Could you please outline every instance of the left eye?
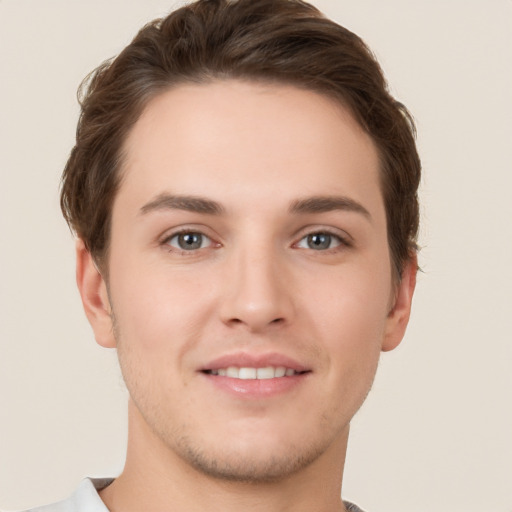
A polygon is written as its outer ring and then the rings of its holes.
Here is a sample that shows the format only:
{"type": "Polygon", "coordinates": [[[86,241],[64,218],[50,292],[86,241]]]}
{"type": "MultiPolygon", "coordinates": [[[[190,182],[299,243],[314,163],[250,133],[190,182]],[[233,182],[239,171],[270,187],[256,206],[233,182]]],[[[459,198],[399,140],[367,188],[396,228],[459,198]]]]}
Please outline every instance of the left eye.
{"type": "Polygon", "coordinates": [[[175,235],[169,238],[166,243],[172,247],[182,250],[187,251],[191,251],[199,249],[210,246],[212,242],[210,238],[203,234],[198,232],[183,232],[175,235]]]}
{"type": "Polygon", "coordinates": [[[331,249],[340,246],[343,242],[341,238],[335,235],[328,233],[319,232],[310,234],[301,239],[297,245],[297,247],[319,251],[331,249]]]}

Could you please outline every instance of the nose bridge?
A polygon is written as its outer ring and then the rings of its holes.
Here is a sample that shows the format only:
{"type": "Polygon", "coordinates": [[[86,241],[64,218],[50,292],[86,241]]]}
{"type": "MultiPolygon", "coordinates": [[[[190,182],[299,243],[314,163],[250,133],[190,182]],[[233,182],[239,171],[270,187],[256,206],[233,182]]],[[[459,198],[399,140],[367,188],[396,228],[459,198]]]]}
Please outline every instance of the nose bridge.
{"type": "Polygon", "coordinates": [[[260,239],[259,244],[257,239],[241,245],[232,251],[229,259],[226,292],[223,307],[223,321],[232,324],[244,324],[249,330],[256,331],[263,329],[270,325],[281,324],[289,321],[293,312],[293,306],[289,289],[286,285],[286,271],[284,259],[275,246],[269,240],[265,243],[260,239]]]}

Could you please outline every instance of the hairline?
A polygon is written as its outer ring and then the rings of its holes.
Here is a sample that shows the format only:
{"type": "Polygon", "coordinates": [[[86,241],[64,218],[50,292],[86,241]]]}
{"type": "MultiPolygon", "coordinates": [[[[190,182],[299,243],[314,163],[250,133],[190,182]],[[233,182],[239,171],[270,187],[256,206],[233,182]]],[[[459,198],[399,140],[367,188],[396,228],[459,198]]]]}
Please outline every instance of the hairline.
{"type": "MultiPolygon", "coordinates": [[[[367,128],[355,109],[341,92],[337,92],[313,83],[308,84],[292,77],[278,76],[265,76],[259,73],[196,71],[187,76],[183,75],[173,79],[169,78],[166,83],[156,83],[141,95],[133,108],[134,115],[129,126],[122,134],[114,170],[114,178],[115,184],[108,211],[108,216],[106,220],[104,245],[102,251],[96,251],[92,256],[101,271],[103,277],[108,277],[109,272],[108,263],[110,251],[113,209],[116,199],[125,177],[128,154],[127,144],[131,134],[151,102],[159,97],[180,87],[193,86],[206,86],[218,83],[238,82],[255,85],[276,86],[289,86],[301,90],[315,93],[331,101],[335,105],[342,108],[356,124],[370,139],[376,150],[378,162],[378,173],[379,187],[385,208],[386,218],[386,235],[392,268],[393,281],[400,282],[402,269],[398,267],[391,244],[390,236],[388,212],[386,201],[384,172],[387,165],[383,149],[375,137],[367,128]]],[[[411,247],[409,252],[415,251],[416,247],[411,247]]]]}

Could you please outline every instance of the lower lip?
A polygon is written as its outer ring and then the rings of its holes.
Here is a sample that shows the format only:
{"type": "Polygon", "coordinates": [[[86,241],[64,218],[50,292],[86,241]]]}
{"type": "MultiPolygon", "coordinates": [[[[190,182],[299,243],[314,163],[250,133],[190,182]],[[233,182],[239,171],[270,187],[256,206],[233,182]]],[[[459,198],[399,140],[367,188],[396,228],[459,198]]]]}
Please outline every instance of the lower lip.
{"type": "Polygon", "coordinates": [[[302,384],[310,373],[297,374],[292,376],[268,379],[239,379],[202,373],[202,375],[211,383],[222,390],[242,398],[251,398],[253,399],[266,398],[290,392],[302,384]]]}

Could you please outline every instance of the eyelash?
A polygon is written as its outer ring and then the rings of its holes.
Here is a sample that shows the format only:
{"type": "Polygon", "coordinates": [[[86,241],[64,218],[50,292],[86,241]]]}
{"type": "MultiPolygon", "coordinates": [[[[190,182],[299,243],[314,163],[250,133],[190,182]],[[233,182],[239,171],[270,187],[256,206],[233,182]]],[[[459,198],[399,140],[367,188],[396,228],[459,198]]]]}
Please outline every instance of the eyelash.
{"type": "Polygon", "coordinates": [[[219,247],[220,245],[219,243],[215,243],[212,238],[205,234],[199,230],[189,229],[182,229],[169,235],[162,241],[162,245],[167,246],[166,249],[170,252],[175,252],[179,254],[189,256],[195,254],[198,250],[207,248],[202,246],[196,249],[189,249],[189,250],[178,247],[172,246],[171,243],[172,240],[182,235],[197,235],[204,239],[210,240],[210,244],[219,247]]]}
{"type": "Polygon", "coordinates": [[[319,229],[321,230],[313,231],[309,232],[300,238],[298,242],[293,245],[296,247],[302,249],[310,250],[323,253],[331,254],[343,249],[351,246],[347,238],[342,236],[327,229],[319,229]],[[334,241],[337,244],[333,247],[328,247],[324,249],[317,249],[310,247],[300,247],[299,244],[306,240],[306,245],[309,241],[310,237],[314,237],[325,236],[329,238],[329,244],[334,241]]]}
{"type": "MultiPolygon", "coordinates": [[[[216,242],[210,237],[199,230],[189,229],[182,229],[169,235],[163,239],[162,244],[170,252],[177,253],[181,255],[190,256],[197,253],[200,249],[214,248],[221,247],[220,243],[216,242]],[[196,235],[202,237],[201,246],[193,249],[185,249],[171,245],[171,241],[182,235],[196,235]],[[211,243],[206,247],[202,246],[205,238],[211,243]]],[[[310,250],[315,252],[331,254],[348,247],[352,246],[347,237],[342,236],[339,234],[327,229],[319,229],[304,234],[297,242],[292,245],[294,248],[310,250]],[[300,247],[299,244],[305,240],[308,244],[308,237],[325,236],[329,237],[329,242],[336,241],[337,245],[334,247],[330,247],[323,249],[316,249],[309,247],[300,247]]]]}

